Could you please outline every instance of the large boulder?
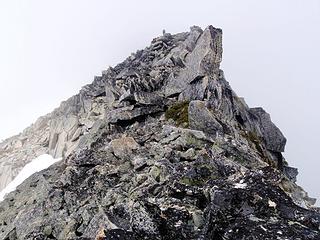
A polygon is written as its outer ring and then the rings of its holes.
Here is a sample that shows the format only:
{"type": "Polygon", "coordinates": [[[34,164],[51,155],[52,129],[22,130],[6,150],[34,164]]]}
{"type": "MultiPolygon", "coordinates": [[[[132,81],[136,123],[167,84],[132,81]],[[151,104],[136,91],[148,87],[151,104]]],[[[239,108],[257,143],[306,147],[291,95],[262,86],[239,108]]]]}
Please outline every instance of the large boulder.
{"type": "Polygon", "coordinates": [[[260,108],[251,108],[250,111],[256,118],[259,130],[261,131],[261,135],[263,138],[265,142],[267,149],[271,151],[278,152],[284,152],[286,143],[286,139],[283,135],[279,128],[272,122],[270,116],[264,109],[260,108]]]}
{"type": "Polygon", "coordinates": [[[206,103],[204,101],[194,100],[196,101],[191,101],[189,104],[188,113],[189,121],[189,125],[191,129],[201,130],[201,131],[214,135],[219,132],[221,133],[223,132],[223,128],[219,122],[216,119],[213,113],[206,107],[206,103]]]}
{"type": "Polygon", "coordinates": [[[111,147],[113,152],[116,157],[121,158],[126,158],[130,156],[135,149],[136,151],[139,147],[139,144],[131,137],[120,137],[122,138],[115,139],[110,142],[111,147]]]}

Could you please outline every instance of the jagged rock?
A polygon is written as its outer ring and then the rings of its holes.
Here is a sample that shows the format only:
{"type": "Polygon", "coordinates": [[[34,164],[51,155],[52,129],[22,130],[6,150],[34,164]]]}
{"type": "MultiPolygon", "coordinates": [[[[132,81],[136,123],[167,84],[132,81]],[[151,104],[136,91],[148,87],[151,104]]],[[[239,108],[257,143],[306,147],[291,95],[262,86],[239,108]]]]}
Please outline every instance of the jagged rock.
{"type": "Polygon", "coordinates": [[[131,137],[120,137],[122,138],[112,140],[110,143],[110,144],[115,155],[116,156],[119,158],[124,158],[129,157],[133,150],[135,150],[139,148],[139,144],[131,137]]]}
{"type": "Polygon", "coordinates": [[[296,182],[298,173],[298,169],[297,168],[293,168],[288,166],[284,166],[283,170],[285,175],[293,182],[296,182]]]}
{"type": "Polygon", "coordinates": [[[78,140],[82,133],[82,129],[80,128],[78,128],[75,132],[71,138],[71,142],[74,142],[78,140]]]}
{"type": "Polygon", "coordinates": [[[286,139],[281,132],[272,122],[269,114],[265,112],[262,108],[251,108],[250,111],[252,113],[258,118],[259,127],[267,148],[268,149],[275,152],[284,152],[286,141],[286,139]]]}
{"type": "Polygon", "coordinates": [[[149,114],[160,112],[164,109],[160,106],[142,107],[136,107],[136,108],[132,105],[130,106],[121,108],[113,110],[107,113],[106,120],[107,122],[111,123],[115,123],[123,121],[128,121],[133,120],[139,117],[142,117],[149,114]]]}
{"type": "Polygon", "coordinates": [[[112,108],[114,102],[116,98],[115,97],[114,93],[112,91],[110,86],[106,85],[106,102],[108,107],[111,108],[112,108]]]}
{"type": "Polygon", "coordinates": [[[223,132],[223,128],[220,123],[216,120],[212,112],[205,106],[205,102],[203,101],[196,100],[191,102],[190,101],[188,110],[189,116],[189,124],[190,128],[203,131],[208,133],[214,136],[219,132],[223,132]]]}
{"type": "Polygon", "coordinates": [[[190,85],[188,85],[184,91],[179,95],[179,100],[182,101],[200,100],[204,100],[207,96],[206,96],[208,85],[209,80],[208,77],[199,77],[192,81],[190,85]]]}
{"type": "Polygon", "coordinates": [[[219,68],[219,65],[222,59],[222,31],[211,26],[208,26],[201,35],[196,41],[194,49],[185,58],[185,67],[181,71],[176,78],[173,74],[170,76],[166,90],[166,95],[169,96],[182,92],[191,82],[203,77],[210,72],[213,72],[219,68]],[[210,61],[210,64],[207,64],[207,61],[210,61]]]}
{"type": "Polygon", "coordinates": [[[66,101],[51,113],[41,118],[33,125],[17,136],[0,143],[0,187],[4,187],[29,160],[47,151],[56,156],[64,156],[63,160],[42,171],[31,176],[0,202],[0,239],[183,239],[320,239],[320,210],[313,207],[314,201],[295,181],[297,172],[286,164],[281,153],[284,149],[286,140],[278,128],[272,123],[269,115],[260,108],[251,109],[232,90],[220,68],[222,51],[221,30],[210,26],[203,31],[198,27],[192,27],[190,32],[175,34],[165,34],[153,40],[150,46],[133,54],[123,62],[103,72],[101,77],[95,77],[93,83],[82,88],[79,93],[66,101]]]}
{"type": "Polygon", "coordinates": [[[305,212],[308,210],[301,208],[297,208],[289,197],[269,184],[275,175],[267,179],[260,174],[274,174],[270,169],[264,169],[259,173],[251,173],[245,176],[241,184],[246,187],[239,188],[219,187],[220,190],[212,189],[211,194],[211,205],[205,212],[206,223],[204,229],[204,239],[212,239],[219,235],[224,239],[260,239],[262,235],[264,239],[283,239],[288,238],[315,239],[319,239],[319,232],[318,225],[320,221],[320,215],[313,212],[305,212]],[[245,232],[240,229],[247,229],[245,232]],[[306,217],[301,218],[302,214],[306,217]]]}
{"type": "Polygon", "coordinates": [[[105,229],[103,228],[101,228],[98,233],[95,239],[96,240],[104,240],[106,237],[105,229]]]}
{"type": "Polygon", "coordinates": [[[144,105],[160,105],[160,106],[164,104],[164,98],[154,93],[142,92],[136,92],[132,95],[134,96],[134,100],[138,103],[144,105]]]}

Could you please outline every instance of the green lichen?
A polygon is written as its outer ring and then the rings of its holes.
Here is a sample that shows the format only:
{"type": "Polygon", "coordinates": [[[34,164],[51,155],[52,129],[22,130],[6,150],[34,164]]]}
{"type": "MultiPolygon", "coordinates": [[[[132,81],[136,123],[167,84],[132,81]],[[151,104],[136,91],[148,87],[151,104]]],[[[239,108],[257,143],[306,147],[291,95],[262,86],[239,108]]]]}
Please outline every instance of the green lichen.
{"type": "Polygon", "coordinates": [[[247,142],[253,143],[256,149],[262,154],[263,154],[263,149],[261,147],[262,141],[260,137],[258,137],[258,136],[255,132],[251,131],[248,132],[243,134],[243,136],[249,141],[247,142]]]}
{"type": "Polygon", "coordinates": [[[150,171],[150,175],[157,181],[159,182],[160,180],[161,170],[162,169],[156,166],[153,166],[150,171]]]}
{"type": "Polygon", "coordinates": [[[248,141],[249,139],[251,142],[258,143],[260,142],[260,139],[255,132],[251,131],[250,130],[247,134],[248,141]]]}
{"type": "Polygon", "coordinates": [[[271,166],[276,168],[277,167],[277,163],[274,161],[268,158],[268,157],[263,149],[263,141],[262,137],[260,137],[254,132],[250,131],[245,133],[243,131],[242,136],[246,138],[249,143],[253,144],[253,145],[258,152],[261,158],[267,163],[271,166]]]}
{"type": "Polygon", "coordinates": [[[165,114],[166,119],[173,119],[175,122],[177,126],[188,127],[189,125],[188,110],[189,102],[187,101],[181,101],[183,102],[178,102],[173,105],[169,107],[165,114]]]}
{"type": "Polygon", "coordinates": [[[219,178],[219,175],[217,171],[212,165],[208,164],[202,164],[198,166],[195,166],[195,170],[198,174],[198,176],[192,177],[184,176],[180,179],[180,183],[189,186],[202,186],[206,184],[209,180],[215,180],[219,178]]]}
{"type": "Polygon", "coordinates": [[[182,179],[181,177],[180,183],[181,183],[188,186],[201,186],[205,184],[205,182],[202,178],[201,180],[187,177],[183,177],[182,179]]]}
{"type": "Polygon", "coordinates": [[[195,137],[191,134],[188,134],[186,137],[186,143],[189,148],[201,149],[203,147],[204,141],[201,140],[195,137]]]}
{"type": "Polygon", "coordinates": [[[233,160],[241,164],[242,165],[246,164],[247,162],[247,160],[243,157],[239,155],[235,155],[237,156],[234,156],[233,160]]]}

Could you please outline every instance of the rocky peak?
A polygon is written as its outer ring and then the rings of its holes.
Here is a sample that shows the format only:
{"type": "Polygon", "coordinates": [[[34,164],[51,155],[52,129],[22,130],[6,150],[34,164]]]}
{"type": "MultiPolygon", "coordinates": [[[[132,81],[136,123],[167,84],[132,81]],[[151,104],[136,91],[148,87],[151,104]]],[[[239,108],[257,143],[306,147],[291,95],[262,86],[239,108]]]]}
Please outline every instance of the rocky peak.
{"type": "Polygon", "coordinates": [[[319,239],[320,212],[312,206],[314,202],[295,182],[297,170],[289,166],[282,156],[287,141],[280,130],[273,124],[269,115],[261,108],[249,108],[243,100],[236,95],[225,78],[220,66],[222,59],[222,30],[210,26],[203,30],[198,27],[191,27],[190,32],[174,34],[165,33],[152,41],[150,46],[133,54],[117,66],[107,69],[90,84],[82,88],[79,93],[66,101],[51,113],[39,119],[36,123],[19,135],[1,143],[0,162],[0,183],[4,186],[14,177],[19,169],[35,156],[45,152],[57,157],[64,156],[62,161],[45,170],[30,177],[0,204],[0,239],[216,239],[319,239]]]}

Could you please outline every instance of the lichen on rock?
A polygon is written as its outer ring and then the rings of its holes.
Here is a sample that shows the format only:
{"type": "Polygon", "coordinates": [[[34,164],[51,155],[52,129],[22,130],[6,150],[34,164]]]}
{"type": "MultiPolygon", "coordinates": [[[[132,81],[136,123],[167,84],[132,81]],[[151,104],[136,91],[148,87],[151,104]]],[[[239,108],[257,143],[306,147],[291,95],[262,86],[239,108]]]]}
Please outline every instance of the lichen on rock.
{"type": "Polygon", "coordinates": [[[188,109],[189,103],[188,101],[181,101],[183,102],[178,102],[169,107],[165,113],[166,118],[169,119],[173,119],[175,122],[177,126],[188,127],[189,125],[188,109]]]}

